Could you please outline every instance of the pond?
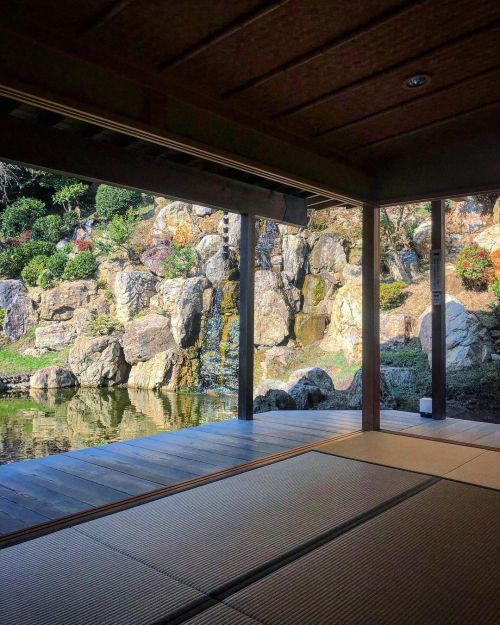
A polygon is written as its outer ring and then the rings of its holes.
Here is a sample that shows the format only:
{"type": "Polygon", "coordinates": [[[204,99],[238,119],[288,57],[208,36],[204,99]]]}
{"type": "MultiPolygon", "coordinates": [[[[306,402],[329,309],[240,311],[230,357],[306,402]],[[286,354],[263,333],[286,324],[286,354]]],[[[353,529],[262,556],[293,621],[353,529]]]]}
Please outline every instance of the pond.
{"type": "Polygon", "coordinates": [[[44,390],[31,390],[29,394],[15,396],[9,395],[0,395],[0,464],[50,455],[57,453],[141,437],[236,417],[237,397],[228,395],[214,397],[204,394],[179,394],[120,388],[44,390]]]}

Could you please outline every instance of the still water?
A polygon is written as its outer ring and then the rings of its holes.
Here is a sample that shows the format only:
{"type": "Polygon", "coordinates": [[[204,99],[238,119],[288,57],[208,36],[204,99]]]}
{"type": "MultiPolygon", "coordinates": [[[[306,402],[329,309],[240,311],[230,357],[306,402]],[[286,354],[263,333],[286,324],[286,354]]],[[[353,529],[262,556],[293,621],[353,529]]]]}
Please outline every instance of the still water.
{"type": "Polygon", "coordinates": [[[233,396],[212,397],[204,394],[178,394],[130,389],[101,389],[72,389],[41,391],[37,390],[21,396],[0,395],[0,464],[50,455],[57,453],[176,430],[235,417],[237,408],[237,398],[233,396]]]}

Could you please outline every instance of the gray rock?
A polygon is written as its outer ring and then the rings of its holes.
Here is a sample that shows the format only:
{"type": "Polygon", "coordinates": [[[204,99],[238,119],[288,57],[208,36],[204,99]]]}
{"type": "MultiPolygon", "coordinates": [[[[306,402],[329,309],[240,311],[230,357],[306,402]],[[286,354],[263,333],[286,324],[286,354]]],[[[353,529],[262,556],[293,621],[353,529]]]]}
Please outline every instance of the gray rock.
{"type": "Polygon", "coordinates": [[[63,321],[61,322],[55,322],[45,326],[40,326],[35,329],[35,347],[38,349],[46,349],[54,351],[61,351],[65,346],[70,345],[74,342],[77,336],[77,330],[71,321],[63,321]]]}
{"type": "Polygon", "coordinates": [[[294,399],[298,409],[302,410],[315,408],[321,402],[330,394],[335,391],[333,382],[330,376],[323,370],[319,368],[307,368],[298,370],[292,373],[288,381],[288,392],[294,399]]]}
{"type": "Polygon", "coordinates": [[[201,218],[210,215],[214,212],[211,208],[199,205],[193,205],[192,210],[194,215],[201,218]]]}
{"type": "Polygon", "coordinates": [[[169,350],[158,353],[152,358],[144,362],[137,362],[131,369],[127,385],[132,388],[146,389],[151,390],[157,390],[167,385],[174,366],[178,359],[177,351],[169,350]]]}
{"type": "Polygon", "coordinates": [[[29,329],[37,322],[37,316],[33,302],[30,298],[24,295],[18,295],[7,310],[3,327],[3,332],[11,342],[23,337],[29,329]]]}
{"type": "Polygon", "coordinates": [[[360,265],[348,264],[343,267],[342,274],[342,282],[345,284],[349,284],[362,285],[362,268],[360,265]]]}
{"type": "MultiPolygon", "coordinates": [[[[356,373],[348,391],[348,408],[353,409],[361,409],[362,405],[362,371],[360,368],[356,373]]],[[[395,399],[384,375],[380,375],[380,407],[383,409],[395,409],[397,406],[395,399]]]]}
{"type": "Polygon", "coordinates": [[[293,410],[297,408],[295,401],[288,393],[282,390],[273,389],[268,391],[264,396],[259,396],[254,399],[253,406],[253,410],[254,414],[277,410],[293,410]]]}
{"type": "Polygon", "coordinates": [[[282,239],[282,252],[283,270],[295,284],[300,284],[304,276],[305,271],[305,262],[308,249],[307,243],[302,235],[284,235],[282,239]]]}
{"type": "Polygon", "coordinates": [[[205,261],[211,257],[221,250],[223,245],[223,239],[221,235],[217,234],[206,234],[201,240],[196,247],[196,250],[203,261],[205,261]]]}
{"type": "Polygon", "coordinates": [[[431,221],[425,221],[420,224],[415,230],[413,234],[413,244],[416,251],[419,257],[426,260],[429,259],[431,244],[431,221]]]}
{"type": "Polygon", "coordinates": [[[80,280],[72,282],[64,282],[54,288],[44,291],[41,296],[40,313],[42,319],[58,321],[67,320],[72,318],[74,310],[91,302],[97,294],[97,284],[95,280],[80,280]]]}
{"type": "Polygon", "coordinates": [[[284,292],[281,278],[278,274],[268,270],[260,270],[255,273],[255,334],[254,339],[256,345],[269,346],[278,345],[290,335],[291,310],[284,292]]]}
{"type": "Polygon", "coordinates": [[[115,336],[95,337],[84,337],[78,337],[69,352],[68,362],[73,373],[81,386],[90,387],[110,386],[124,383],[127,379],[129,368],[125,360],[119,337],[115,336]]]}
{"type": "Polygon", "coordinates": [[[114,282],[113,290],[116,301],[116,316],[121,322],[125,323],[131,319],[138,313],[148,307],[150,300],[156,293],[157,278],[150,273],[131,270],[125,270],[118,273],[114,282]]]}
{"type": "Polygon", "coordinates": [[[229,254],[227,259],[225,258],[223,249],[221,249],[206,261],[205,265],[204,272],[207,279],[214,285],[220,284],[224,280],[234,280],[238,274],[238,267],[237,258],[234,250],[229,249],[229,254]]]}
{"type": "Polygon", "coordinates": [[[311,385],[318,387],[326,394],[334,391],[335,389],[333,381],[329,374],[324,370],[318,367],[313,367],[309,368],[305,368],[294,371],[290,376],[287,383],[289,389],[298,382],[302,380],[311,385]]]}
{"type": "Polygon", "coordinates": [[[36,372],[30,379],[30,388],[37,389],[62,388],[76,386],[78,383],[76,378],[70,370],[55,366],[50,366],[36,372]]]}
{"type": "Polygon", "coordinates": [[[4,280],[0,280],[0,308],[8,309],[17,297],[17,296],[25,293],[26,289],[23,282],[21,280],[13,279],[6,279],[4,280]]]}
{"type": "Polygon", "coordinates": [[[126,362],[133,365],[139,362],[149,360],[158,353],[174,348],[175,344],[171,329],[170,317],[152,313],[129,322],[126,326],[121,341],[126,362]]]}
{"type": "Polygon", "coordinates": [[[346,255],[342,243],[339,236],[334,234],[322,234],[315,244],[309,260],[311,273],[317,274],[324,271],[333,274],[337,282],[341,283],[343,269],[347,262],[346,255]]]}
{"type": "Polygon", "coordinates": [[[156,245],[146,250],[141,254],[140,259],[143,265],[145,266],[154,274],[161,277],[165,277],[164,263],[171,254],[172,251],[171,246],[167,241],[156,245]]]}

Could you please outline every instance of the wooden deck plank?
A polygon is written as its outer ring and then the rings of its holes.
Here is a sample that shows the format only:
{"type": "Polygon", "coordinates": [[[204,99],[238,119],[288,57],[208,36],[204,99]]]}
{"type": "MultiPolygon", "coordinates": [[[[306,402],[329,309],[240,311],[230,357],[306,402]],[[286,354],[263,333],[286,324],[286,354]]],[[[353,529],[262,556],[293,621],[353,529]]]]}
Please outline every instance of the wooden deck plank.
{"type": "Polygon", "coordinates": [[[16,531],[35,525],[49,521],[50,519],[27,508],[17,503],[11,501],[0,496],[0,535],[4,535],[16,531]]]}

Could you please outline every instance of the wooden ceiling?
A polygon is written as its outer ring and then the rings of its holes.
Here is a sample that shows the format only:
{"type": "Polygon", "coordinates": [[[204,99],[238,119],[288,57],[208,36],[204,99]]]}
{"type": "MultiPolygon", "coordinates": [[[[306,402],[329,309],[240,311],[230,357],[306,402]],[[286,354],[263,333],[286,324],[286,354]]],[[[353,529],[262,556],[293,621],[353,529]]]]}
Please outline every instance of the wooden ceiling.
{"type": "MultiPolygon", "coordinates": [[[[11,3],[2,19],[5,27],[72,57],[80,56],[97,65],[148,82],[157,92],[174,96],[288,142],[325,158],[337,158],[370,176],[389,163],[417,152],[473,135],[498,132],[500,104],[500,3],[490,0],[349,0],[292,0],[270,1],[246,0],[114,0],[59,1],[21,0],[11,3]],[[430,77],[424,87],[408,89],[404,80],[418,73],[430,77]]],[[[93,78],[81,76],[82,82],[93,78]]]]}

